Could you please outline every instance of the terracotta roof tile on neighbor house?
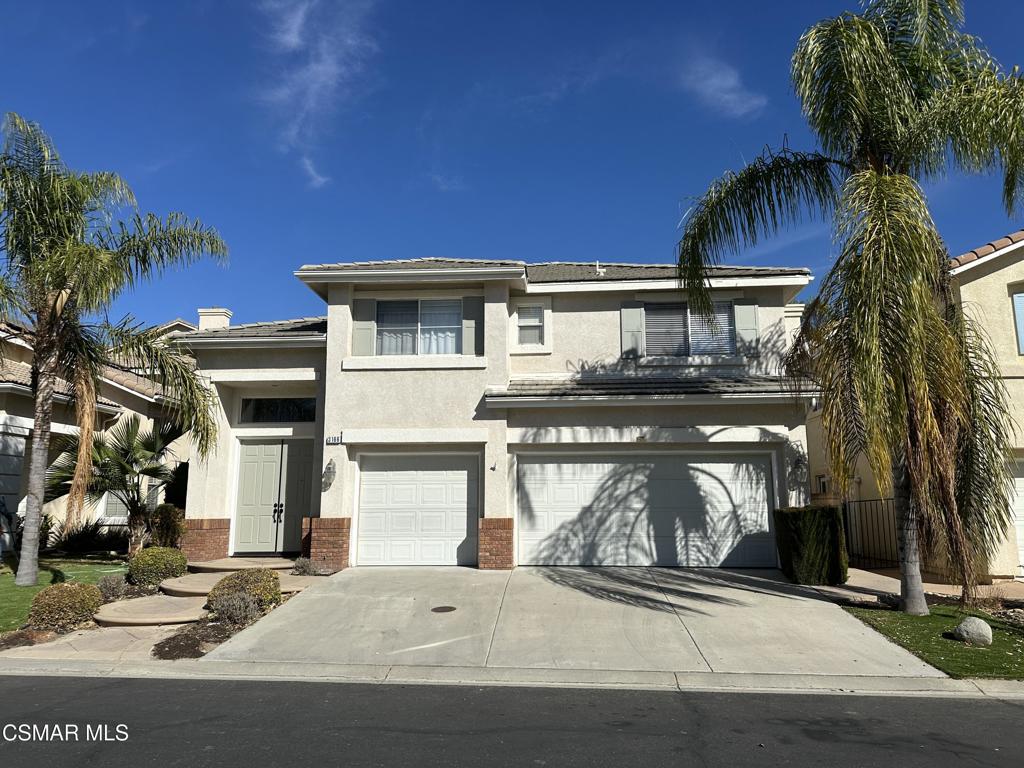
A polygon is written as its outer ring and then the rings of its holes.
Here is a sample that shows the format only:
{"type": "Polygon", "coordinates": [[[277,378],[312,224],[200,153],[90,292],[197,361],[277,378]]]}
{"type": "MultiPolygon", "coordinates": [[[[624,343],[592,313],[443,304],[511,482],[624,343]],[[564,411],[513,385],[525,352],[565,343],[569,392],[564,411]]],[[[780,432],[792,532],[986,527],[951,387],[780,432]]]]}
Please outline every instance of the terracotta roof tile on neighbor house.
{"type": "MultiPolygon", "coordinates": [[[[25,363],[0,358],[0,384],[11,384],[28,388],[32,386],[31,371],[31,366],[25,363]]],[[[70,383],[59,377],[56,382],[55,391],[59,396],[70,397],[73,391],[70,383]]],[[[96,400],[103,405],[116,408],[117,404],[105,398],[100,397],[96,400]]]]}
{"type": "Polygon", "coordinates": [[[954,269],[960,267],[984,257],[988,256],[997,251],[1024,240],[1024,229],[1021,229],[997,240],[985,244],[958,256],[950,259],[950,267],[954,269]]]}
{"type": "Polygon", "coordinates": [[[234,337],[245,338],[282,338],[327,335],[327,317],[308,317],[277,321],[254,322],[207,330],[173,334],[173,338],[183,340],[214,338],[230,338],[234,337]]]}
{"type": "MultiPolygon", "coordinates": [[[[675,279],[679,273],[677,264],[640,264],[589,262],[544,262],[527,265],[527,276],[530,283],[608,281],[664,279],[675,279]]],[[[707,270],[708,277],[716,278],[800,276],[810,275],[807,268],[726,266],[710,266],[707,270]]]]}
{"type": "Polygon", "coordinates": [[[491,267],[525,267],[525,261],[509,261],[482,259],[460,259],[440,257],[425,257],[423,258],[318,264],[304,265],[298,271],[339,270],[355,271],[429,269],[447,269],[491,267]]]}
{"type": "Polygon", "coordinates": [[[630,376],[604,376],[578,377],[570,379],[547,379],[539,377],[523,377],[511,379],[507,387],[488,389],[486,397],[491,400],[543,397],[667,396],[694,395],[763,394],[785,394],[791,391],[785,382],[776,376],[710,377],[651,375],[634,375],[630,376]]]}

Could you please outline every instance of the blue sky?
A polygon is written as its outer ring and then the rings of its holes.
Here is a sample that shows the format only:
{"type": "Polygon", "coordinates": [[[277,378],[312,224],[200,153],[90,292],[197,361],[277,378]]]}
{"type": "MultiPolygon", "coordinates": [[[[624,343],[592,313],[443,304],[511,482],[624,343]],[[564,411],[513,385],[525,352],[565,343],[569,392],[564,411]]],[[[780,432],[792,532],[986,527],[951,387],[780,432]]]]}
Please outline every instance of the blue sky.
{"type": "MultiPolygon", "coordinates": [[[[856,6],[855,0],[772,3],[738,0],[715,2],[507,2],[399,0],[145,3],[3,2],[5,77],[0,106],[43,124],[73,168],[117,171],[131,183],[144,211],[180,210],[218,228],[232,249],[229,267],[201,264],[120,299],[115,310],[154,323],[177,316],[194,319],[197,306],[227,305],[238,322],[322,314],[323,304],[290,274],[303,263],[437,256],[539,260],[672,261],[681,214],[712,179],[786,139],[793,148],[813,147],[788,82],[788,58],[801,31],[818,19],[856,6]]],[[[957,177],[927,189],[936,219],[954,254],[1020,227],[1002,212],[998,179],[957,177]]],[[[822,225],[805,225],[732,259],[731,263],[811,266],[819,276],[830,260],[830,234],[822,225]]],[[[968,25],[1007,67],[1021,62],[1019,41],[1024,5],[1009,1],[968,3],[968,25]]]]}

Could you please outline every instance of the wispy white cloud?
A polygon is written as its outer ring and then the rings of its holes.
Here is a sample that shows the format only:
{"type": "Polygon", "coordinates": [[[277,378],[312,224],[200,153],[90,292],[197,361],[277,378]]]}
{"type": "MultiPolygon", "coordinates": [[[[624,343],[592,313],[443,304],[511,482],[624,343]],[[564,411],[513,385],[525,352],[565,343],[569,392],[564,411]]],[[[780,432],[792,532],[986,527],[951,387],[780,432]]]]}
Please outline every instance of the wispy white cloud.
{"type": "Polygon", "coordinates": [[[428,175],[431,182],[438,191],[443,192],[456,192],[468,190],[468,186],[462,177],[457,175],[451,175],[439,172],[433,172],[428,175]]]}
{"type": "Polygon", "coordinates": [[[743,83],[740,73],[734,66],[716,57],[705,55],[701,55],[691,59],[684,67],[679,78],[679,86],[696,97],[701,103],[710,109],[731,118],[740,118],[754,115],[762,111],[769,101],[766,96],[751,90],[743,83]]]}
{"type": "Polygon", "coordinates": [[[622,43],[594,57],[579,61],[558,71],[544,80],[540,87],[519,97],[516,103],[529,108],[540,108],[552,106],[575,94],[583,93],[600,83],[622,73],[627,66],[634,49],[634,42],[630,40],[622,43]]]}
{"type": "Polygon", "coordinates": [[[330,178],[319,173],[314,163],[310,157],[303,155],[300,160],[300,164],[307,176],[311,187],[316,188],[320,188],[329,182],[330,178]]]}
{"type": "Polygon", "coordinates": [[[268,20],[268,34],[277,76],[259,94],[278,124],[280,149],[295,156],[313,188],[323,187],[331,179],[318,171],[314,158],[315,149],[329,117],[357,96],[361,78],[369,60],[378,48],[367,27],[374,0],[343,0],[339,2],[324,2],[320,0],[269,0],[261,6],[268,20]]]}

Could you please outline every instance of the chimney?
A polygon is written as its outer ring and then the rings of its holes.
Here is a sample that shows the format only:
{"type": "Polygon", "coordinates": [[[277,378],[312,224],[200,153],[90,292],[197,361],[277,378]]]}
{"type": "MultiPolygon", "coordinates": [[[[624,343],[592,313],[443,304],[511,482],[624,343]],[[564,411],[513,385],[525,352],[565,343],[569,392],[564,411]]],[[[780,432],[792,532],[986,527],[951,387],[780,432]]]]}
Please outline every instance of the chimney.
{"type": "Polygon", "coordinates": [[[199,322],[197,330],[202,331],[229,328],[232,312],[226,308],[214,307],[216,308],[202,308],[198,309],[199,322]]]}

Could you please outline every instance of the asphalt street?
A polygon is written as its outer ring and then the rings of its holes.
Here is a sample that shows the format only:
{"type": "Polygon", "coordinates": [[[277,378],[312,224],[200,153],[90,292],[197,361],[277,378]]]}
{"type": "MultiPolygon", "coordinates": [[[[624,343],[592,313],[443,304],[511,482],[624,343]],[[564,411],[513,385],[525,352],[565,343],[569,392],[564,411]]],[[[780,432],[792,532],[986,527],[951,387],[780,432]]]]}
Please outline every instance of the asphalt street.
{"type": "Polygon", "coordinates": [[[383,766],[658,766],[789,766],[802,767],[1019,766],[1024,764],[1024,704],[985,699],[734,693],[703,693],[503,687],[423,686],[149,679],[2,677],[0,685],[0,767],[131,766],[253,768],[314,765],[383,766]]]}

